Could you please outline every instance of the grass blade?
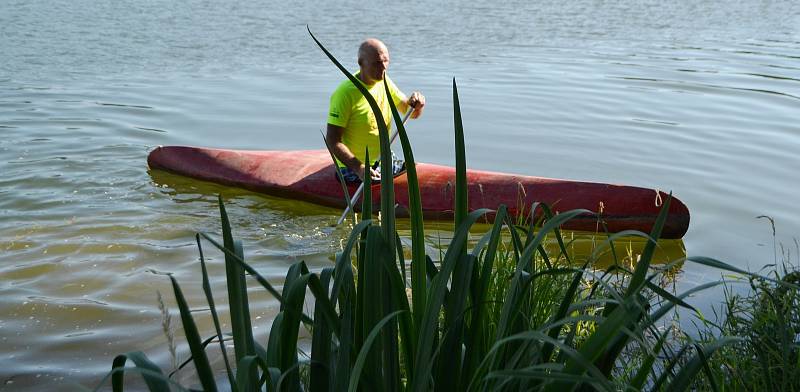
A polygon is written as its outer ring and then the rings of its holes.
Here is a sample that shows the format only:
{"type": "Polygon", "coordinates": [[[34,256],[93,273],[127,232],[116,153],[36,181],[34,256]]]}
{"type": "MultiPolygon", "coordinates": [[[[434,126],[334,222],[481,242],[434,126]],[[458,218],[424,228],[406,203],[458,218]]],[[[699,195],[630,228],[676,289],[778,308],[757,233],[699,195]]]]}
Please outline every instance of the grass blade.
{"type": "Polygon", "coordinates": [[[281,311],[276,316],[273,321],[270,329],[266,351],[267,351],[266,360],[267,366],[271,368],[280,368],[282,355],[281,350],[281,343],[282,339],[281,337],[283,328],[282,326],[285,312],[281,311]]]}
{"type": "MultiPolygon", "coordinates": [[[[388,251],[380,228],[373,226],[367,229],[365,258],[363,264],[363,294],[364,298],[362,324],[362,332],[372,331],[384,316],[384,290],[383,283],[385,282],[382,259],[388,251]]],[[[376,342],[369,352],[369,363],[373,365],[368,367],[365,375],[366,381],[376,388],[386,390],[388,382],[385,377],[386,365],[382,360],[385,348],[383,338],[376,342]]],[[[356,346],[360,351],[366,342],[356,346]]]]}
{"type": "MultiPolygon", "coordinates": [[[[369,175],[365,175],[363,180],[363,184],[362,209],[362,219],[371,219],[373,215],[372,186],[372,177],[369,175]]],[[[365,159],[367,162],[371,161],[368,147],[365,150],[365,159]]]]}
{"type": "MultiPolygon", "coordinates": [[[[552,318],[552,323],[567,316],[570,306],[573,302],[577,293],[584,271],[587,266],[586,263],[581,270],[577,271],[564,296],[558,309],[552,318]]],[[[540,359],[545,362],[550,360],[554,346],[549,344],[545,344],[542,349],[540,359]]],[[[561,326],[551,328],[548,334],[551,338],[556,339],[561,331],[561,326]]]]}
{"type": "Polygon", "coordinates": [[[673,379],[672,383],[665,389],[674,392],[679,392],[687,390],[696,376],[706,364],[708,360],[713,354],[717,350],[726,345],[745,340],[739,337],[722,337],[699,348],[697,353],[686,364],[682,366],[680,370],[673,379]]]}
{"type": "Polygon", "coordinates": [[[140,351],[137,351],[119,355],[114,358],[112,365],[112,388],[114,392],[123,392],[124,372],[127,370],[124,368],[126,361],[130,359],[136,367],[143,370],[142,375],[150,391],[169,391],[168,379],[162,373],[160,368],[148,359],[146,355],[140,351]]]}
{"type": "MultiPolygon", "coordinates": [[[[583,361],[594,362],[604,354],[606,349],[616,338],[625,327],[635,320],[639,318],[643,309],[638,304],[634,303],[638,298],[626,298],[603,322],[598,325],[596,331],[582,344],[578,353],[581,357],[583,361]]],[[[574,358],[570,358],[565,365],[565,373],[576,375],[581,375],[585,371],[586,367],[574,358]]],[[[546,389],[549,391],[561,391],[566,385],[562,384],[553,384],[546,389]]]]}
{"type": "Polygon", "coordinates": [[[189,307],[177,282],[173,276],[169,276],[180,312],[185,335],[192,355],[197,373],[204,390],[212,392],[217,390],[212,369],[202,345],[200,336],[189,307]]]}
{"type": "Polygon", "coordinates": [[[639,367],[637,373],[631,381],[629,385],[636,390],[642,390],[649,374],[653,371],[653,367],[656,357],[661,350],[671,330],[667,329],[661,335],[653,348],[648,353],[644,361],[639,367]]]}
{"type": "MultiPolygon", "coordinates": [[[[280,362],[280,368],[283,374],[285,388],[292,390],[300,390],[300,378],[297,369],[298,360],[297,357],[297,343],[302,311],[305,300],[306,289],[308,280],[313,274],[305,274],[292,281],[285,297],[286,301],[284,305],[279,344],[280,362]]],[[[306,269],[303,261],[296,263],[302,265],[297,269],[306,269]]]]}
{"type": "MultiPolygon", "coordinates": [[[[322,303],[322,299],[330,303],[328,295],[328,290],[333,272],[333,268],[326,268],[321,271],[319,285],[322,292],[318,295],[315,293],[316,298],[312,342],[310,372],[309,376],[310,390],[315,391],[325,391],[329,390],[331,375],[332,354],[331,352],[332,340],[331,321],[326,319],[324,314],[326,305],[322,303]]],[[[334,322],[339,323],[334,312],[334,322]]]]}
{"type": "MultiPolygon", "coordinates": [[[[488,290],[498,246],[501,238],[501,230],[507,214],[507,209],[505,205],[501,205],[498,209],[492,229],[488,234],[488,244],[483,259],[475,269],[475,277],[472,283],[473,287],[471,295],[472,314],[467,339],[465,343],[466,352],[464,362],[464,379],[469,380],[477,369],[480,361],[488,350],[483,337],[488,334],[486,330],[490,321],[485,319],[487,311],[487,304],[490,300],[488,290]]],[[[473,256],[478,257],[477,253],[482,246],[476,246],[473,256]]]]}
{"type": "MultiPolygon", "coordinates": [[[[425,308],[425,302],[427,294],[426,262],[423,213],[418,179],[414,157],[405,127],[393,100],[389,100],[392,113],[404,155],[408,188],[409,206],[409,214],[411,230],[412,255],[411,270],[412,305],[415,330],[420,325],[425,308]]],[[[388,86],[385,82],[385,89],[388,96],[388,86]]],[[[412,336],[416,336],[415,332],[412,336]]]]}
{"type": "Polygon", "coordinates": [[[418,338],[414,363],[414,379],[410,382],[412,391],[424,391],[428,389],[428,384],[433,365],[431,354],[433,350],[433,341],[437,334],[435,328],[440,309],[443,303],[447,289],[447,282],[454,269],[462,250],[466,245],[469,229],[479,218],[491,210],[485,209],[472,211],[457,229],[447,250],[440,270],[431,284],[430,290],[422,323],[417,332],[418,338]]]}
{"type": "Polygon", "coordinates": [[[199,233],[196,236],[196,241],[200,256],[201,271],[203,280],[202,284],[204,293],[211,312],[216,334],[220,347],[228,378],[232,389],[236,389],[236,382],[229,362],[220,323],[213,296],[203,253],[199,233]]]}
{"type": "Polygon", "coordinates": [[[464,339],[464,317],[466,310],[472,273],[477,258],[470,254],[462,254],[462,257],[453,273],[450,293],[445,304],[445,316],[444,327],[445,335],[442,341],[441,352],[450,353],[446,356],[439,356],[439,373],[438,380],[453,380],[457,390],[461,390],[460,385],[463,381],[461,377],[463,343],[464,339]]]}
{"type": "Polygon", "coordinates": [[[651,239],[647,242],[639,260],[626,290],[625,297],[631,297],[635,295],[641,290],[645,283],[645,281],[658,239],[668,216],[670,201],[671,203],[671,192],[664,202],[650,234],[651,239]]]}
{"type": "Polygon", "coordinates": [[[452,87],[454,111],[455,145],[456,161],[456,185],[454,213],[454,219],[455,227],[460,227],[468,212],[466,166],[465,147],[462,121],[456,81],[453,77],[452,87]]]}
{"type": "Polygon", "coordinates": [[[371,350],[373,343],[380,333],[382,328],[394,317],[403,312],[401,311],[396,311],[391,313],[375,324],[365,341],[363,346],[359,353],[354,365],[348,388],[348,391],[353,392],[357,392],[361,373],[366,361],[369,356],[368,354],[371,350]]]}
{"type": "MultiPolygon", "coordinates": [[[[237,380],[258,380],[258,368],[261,367],[268,375],[268,368],[262,359],[255,355],[247,355],[237,365],[237,380]]],[[[247,392],[261,390],[261,383],[259,382],[255,384],[248,384],[244,382],[240,382],[236,391],[241,392],[247,392]]]]}
{"type": "MultiPolygon", "coordinates": [[[[226,279],[227,285],[232,333],[233,331],[234,349],[237,364],[245,355],[254,355],[252,332],[244,271],[239,263],[226,253],[225,258],[226,279]]],[[[234,240],[228,216],[221,195],[218,198],[221,219],[224,247],[237,256],[240,260],[244,260],[241,242],[234,240]]]]}

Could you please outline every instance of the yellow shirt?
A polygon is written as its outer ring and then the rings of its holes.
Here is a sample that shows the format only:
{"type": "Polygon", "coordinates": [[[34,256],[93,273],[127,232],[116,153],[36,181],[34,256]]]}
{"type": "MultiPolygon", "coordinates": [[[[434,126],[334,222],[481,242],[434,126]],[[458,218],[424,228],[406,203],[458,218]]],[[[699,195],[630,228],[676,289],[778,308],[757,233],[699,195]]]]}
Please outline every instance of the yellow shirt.
{"type": "MultiPolygon", "coordinates": [[[[373,113],[367,101],[358,89],[350,80],[346,79],[339,85],[330,97],[330,107],[327,119],[327,123],[344,128],[342,141],[361,162],[365,162],[365,149],[369,147],[369,154],[374,162],[379,160],[380,156],[379,129],[373,113]]],[[[382,81],[369,85],[364,85],[377,102],[383,116],[383,121],[391,129],[391,110],[382,81]]],[[[390,93],[398,110],[402,113],[406,111],[408,107],[405,103],[406,97],[388,77],[386,77],[390,93]]],[[[337,160],[339,167],[345,166],[337,160]]]]}

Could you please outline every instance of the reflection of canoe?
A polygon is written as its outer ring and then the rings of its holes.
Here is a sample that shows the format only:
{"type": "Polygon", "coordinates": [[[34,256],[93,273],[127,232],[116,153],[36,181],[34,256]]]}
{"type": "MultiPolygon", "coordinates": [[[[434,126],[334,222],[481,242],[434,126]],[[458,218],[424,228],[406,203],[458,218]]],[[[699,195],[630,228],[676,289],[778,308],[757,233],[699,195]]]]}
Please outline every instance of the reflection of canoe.
{"type": "MultiPolygon", "coordinates": [[[[344,208],[345,202],[328,152],[324,150],[294,151],[246,151],[177,146],[157,147],[149,154],[148,164],[152,168],[272,195],[303,200],[333,207],[344,208]]],[[[507,205],[512,214],[520,214],[520,205],[529,208],[533,202],[545,202],[558,212],[581,208],[601,212],[600,216],[591,215],[581,216],[566,223],[564,229],[591,231],[603,230],[603,222],[610,233],[631,229],[649,232],[659,211],[659,201],[668,197],[664,193],[644,188],[516,175],[474,170],[468,170],[469,209],[487,208],[495,209],[501,204],[507,205]]],[[[428,219],[448,219],[452,217],[454,201],[455,169],[451,167],[419,163],[416,167],[419,178],[424,215],[428,219]]],[[[680,238],[688,231],[689,211],[683,203],[673,197],[669,216],[662,234],[662,238],[680,238]]],[[[408,212],[407,177],[402,175],[394,179],[398,216],[408,212]]],[[[376,204],[380,194],[376,184],[374,194],[376,204]]],[[[355,186],[350,189],[351,195],[355,190],[355,186]]]]}
{"type": "MultiPolygon", "coordinates": [[[[603,233],[599,234],[576,231],[562,230],[560,234],[568,255],[574,266],[581,266],[588,260],[592,260],[592,267],[604,270],[612,265],[618,265],[632,270],[638,262],[648,241],[644,238],[637,236],[623,236],[614,238],[612,250],[609,236],[603,233]]],[[[676,272],[680,270],[686,257],[686,252],[683,240],[679,239],[659,239],[651,260],[651,265],[661,265],[676,262],[668,271],[676,272]]],[[[452,238],[453,232],[452,222],[425,222],[425,232],[428,244],[433,249],[427,253],[434,255],[443,255],[452,238]]],[[[552,234],[544,238],[543,245],[549,256],[561,255],[561,249],[556,236],[552,234]]],[[[483,235],[491,229],[491,225],[479,223],[471,228],[470,246],[474,246],[483,235]]],[[[397,230],[402,238],[410,238],[410,222],[406,220],[397,220],[397,230]]],[[[410,247],[404,248],[406,259],[411,259],[410,247]]],[[[509,236],[503,236],[507,247],[511,246],[509,236]]]]}

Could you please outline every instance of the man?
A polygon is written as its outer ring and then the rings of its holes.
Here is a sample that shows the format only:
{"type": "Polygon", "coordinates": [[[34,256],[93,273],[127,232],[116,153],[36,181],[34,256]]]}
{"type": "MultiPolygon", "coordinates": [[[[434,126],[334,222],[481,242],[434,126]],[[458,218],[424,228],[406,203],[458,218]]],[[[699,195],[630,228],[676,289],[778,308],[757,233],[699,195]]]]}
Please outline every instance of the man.
{"type": "MultiPolygon", "coordinates": [[[[380,158],[379,132],[375,117],[367,101],[355,85],[348,79],[340,84],[330,98],[330,108],[327,120],[327,140],[336,158],[339,169],[348,182],[361,182],[367,172],[375,180],[380,180],[380,172],[374,165],[380,158]],[[373,162],[365,163],[365,148],[368,148],[370,157],[373,162]]],[[[425,97],[419,92],[414,92],[407,98],[385,74],[390,61],[388,50],[381,41],[371,38],[361,44],[358,51],[358,63],[361,70],[354,75],[369,91],[380,107],[385,125],[390,125],[391,111],[383,83],[385,76],[389,87],[391,98],[400,113],[404,113],[410,107],[414,108],[410,118],[418,118],[422,113],[425,103],[425,97]]]]}

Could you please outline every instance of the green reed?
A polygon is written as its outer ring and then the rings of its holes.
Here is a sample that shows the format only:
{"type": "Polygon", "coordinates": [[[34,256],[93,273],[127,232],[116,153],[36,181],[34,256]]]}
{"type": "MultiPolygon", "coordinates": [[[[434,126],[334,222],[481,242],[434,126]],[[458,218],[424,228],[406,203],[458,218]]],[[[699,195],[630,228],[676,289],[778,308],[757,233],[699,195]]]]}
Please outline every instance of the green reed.
{"type": "MultiPolygon", "coordinates": [[[[709,360],[709,376],[699,384],[706,388],[715,385],[721,390],[735,391],[754,390],[787,391],[800,391],[800,314],[800,291],[777,283],[750,278],[745,281],[751,286],[748,294],[736,294],[727,286],[719,323],[705,321],[702,325],[700,339],[707,339],[712,333],[740,336],[742,340],[721,349],[721,354],[709,360]]],[[[789,266],[788,260],[783,260],[782,271],[779,266],[769,267],[770,275],[785,283],[800,284],[800,271],[789,266]]]]}
{"type": "MultiPolygon", "coordinates": [[[[203,340],[177,281],[170,276],[194,366],[203,390],[214,391],[220,383],[233,391],[314,391],[543,390],[547,391],[580,390],[688,390],[706,378],[715,390],[719,377],[709,371],[715,352],[737,346],[747,338],[725,334],[706,336],[702,342],[667,343],[671,331],[663,326],[677,306],[693,310],[685,298],[720,283],[705,284],[675,296],[655,284],[668,270],[651,267],[652,257],[670,205],[667,199],[651,233],[627,232],[611,235],[599,248],[611,247],[621,236],[634,235],[649,239],[640,259],[632,270],[616,265],[603,272],[593,268],[594,256],[572,261],[559,228],[567,220],[590,211],[576,210],[553,214],[546,205],[532,205],[543,210],[544,221],[524,225],[508,216],[505,205],[498,207],[492,227],[471,247],[468,232],[489,210],[468,211],[464,137],[455,79],[453,87],[456,158],[455,232],[438,265],[425,253],[424,224],[413,154],[397,108],[390,102],[408,168],[411,233],[411,269],[409,282],[399,236],[395,229],[393,184],[389,154],[382,154],[380,223],[373,220],[369,179],[367,175],[362,202],[363,220],[354,226],[333,266],[312,273],[302,261],[290,266],[280,292],[245,261],[242,243],[234,238],[221,196],[222,242],[203,232],[197,235],[203,285],[215,330],[203,340]],[[231,331],[223,333],[210,288],[201,238],[224,253],[231,331]],[[280,307],[266,341],[256,340],[251,326],[246,282],[247,274],[279,301],[280,307]],[[298,335],[304,326],[311,329],[311,351],[308,359],[299,359],[298,335]],[[216,341],[226,365],[219,373],[210,366],[206,350],[216,341]],[[556,238],[558,251],[548,251],[543,246],[548,238],[556,238]],[[227,354],[224,341],[231,335],[234,355],[227,354]],[[304,314],[305,304],[313,302],[313,315],[304,314]]],[[[183,389],[139,351],[116,357],[110,375],[113,391],[124,391],[124,372],[139,372],[151,391],[183,389]],[[129,359],[134,367],[124,367],[129,359]]],[[[692,261],[743,274],[796,293],[797,287],[793,282],[753,275],[713,259],[697,258],[692,261]]],[[[320,48],[357,87],[362,85],[311,35],[320,48]]],[[[382,151],[389,151],[388,129],[379,122],[382,151]]],[[[373,98],[362,89],[377,118],[383,118],[373,98]]]]}

